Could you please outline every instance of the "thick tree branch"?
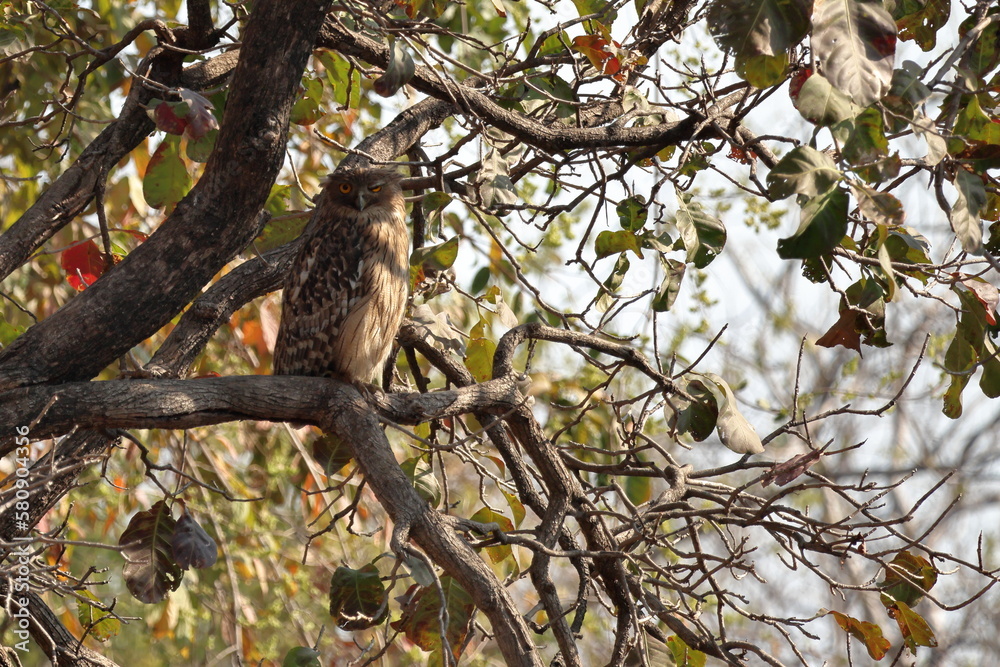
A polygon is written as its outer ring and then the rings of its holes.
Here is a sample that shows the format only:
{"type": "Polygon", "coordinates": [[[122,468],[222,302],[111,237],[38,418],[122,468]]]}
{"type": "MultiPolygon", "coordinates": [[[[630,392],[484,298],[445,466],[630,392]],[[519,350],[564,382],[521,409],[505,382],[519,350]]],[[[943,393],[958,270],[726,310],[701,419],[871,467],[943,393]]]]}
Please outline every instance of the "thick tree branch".
{"type": "MultiPolygon", "coordinates": [[[[4,278],[19,267],[54,234],[83,212],[93,201],[98,184],[128,154],[155,129],[143,105],[158,93],[138,81],[133,86],[118,118],[108,125],[86,148],[72,166],[60,175],[35,202],[0,238],[0,279],[4,278]]],[[[139,72],[152,81],[168,87],[183,86],[197,90],[214,86],[232,70],[236,62],[236,53],[228,54],[181,70],[184,54],[162,48],[151,60],[147,71],[139,72]]],[[[217,38],[196,31],[179,30],[171,33],[187,49],[208,48],[217,38]]],[[[104,62],[135,39],[131,32],[116,48],[106,52],[104,62]]],[[[146,30],[160,22],[144,22],[139,28],[146,30]]],[[[89,69],[100,63],[98,58],[89,69]]]]}
{"type": "MultiPolygon", "coordinates": [[[[370,486],[396,526],[395,549],[400,550],[408,537],[460,582],[490,620],[508,665],[540,666],[526,624],[507,592],[502,588],[493,573],[465,541],[460,540],[446,519],[420,498],[400,468],[372,410],[351,386],[325,378],[256,376],[184,380],[142,380],[76,383],[55,387],[40,386],[15,389],[0,396],[0,419],[7,423],[32,425],[33,438],[71,429],[73,424],[86,428],[189,428],[239,419],[295,420],[316,423],[350,444],[370,486]]],[[[502,378],[460,390],[408,395],[384,395],[378,398],[380,410],[400,422],[410,423],[467,412],[476,407],[509,411],[518,394],[514,378],[502,378]]],[[[12,433],[4,433],[5,439],[12,443],[12,433]]]]}
{"type": "MultiPolygon", "coordinates": [[[[320,424],[343,398],[344,384],[325,378],[286,376],[234,376],[191,380],[121,380],[71,383],[55,386],[42,385],[15,389],[0,394],[0,423],[13,425],[0,434],[0,456],[10,453],[14,439],[14,426],[30,425],[32,438],[39,439],[62,435],[73,429],[190,428],[238,420],[291,421],[320,424]]],[[[515,408],[521,401],[516,377],[508,376],[463,388],[425,393],[378,394],[373,399],[379,412],[385,419],[402,424],[415,424],[478,410],[502,414],[515,408]]]]}
{"type": "Polygon", "coordinates": [[[255,222],[284,159],[289,115],[304,69],[328,4],[326,0],[306,0],[297,3],[263,2],[256,5],[248,25],[217,143],[200,180],[158,230],[146,241],[98,281],[49,318],[31,328],[0,354],[0,389],[34,383],[87,379],[157,330],[185,306],[221,267],[245,247],[257,232],[255,222]]]}
{"type": "MultiPolygon", "coordinates": [[[[694,115],[681,121],[650,126],[626,127],[611,125],[589,128],[570,127],[559,123],[546,124],[533,120],[522,114],[501,107],[486,94],[469,85],[464,85],[443,77],[426,66],[417,66],[410,85],[428,95],[452,104],[470,114],[479,117],[486,125],[498,128],[537,148],[550,152],[587,148],[602,148],[638,146],[664,146],[673,145],[695,138],[695,129],[702,120],[694,115]]],[[[383,68],[389,67],[390,51],[388,47],[365,36],[351,31],[331,16],[324,25],[320,35],[319,45],[356,57],[383,68]]]]}
{"type": "Polygon", "coordinates": [[[351,168],[361,166],[366,163],[365,155],[377,161],[389,162],[404,154],[429,131],[439,126],[445,119],[453,114],[455,110],[451,104],[434,99],[426,99],[400,113],[394,120],[377,132],[365,138],[342,162],[340,166],[351,168]]]}
{"type": "Polygon", "coordinates": [[[291,264],[301,245],[298,239],[241,264],[215,283],[191,304],[167,338],[144,368],[156,375],[183,376],[197,358],[218,328],[228,322],[233,313],[250,301],[280,288],[291,264]]]}

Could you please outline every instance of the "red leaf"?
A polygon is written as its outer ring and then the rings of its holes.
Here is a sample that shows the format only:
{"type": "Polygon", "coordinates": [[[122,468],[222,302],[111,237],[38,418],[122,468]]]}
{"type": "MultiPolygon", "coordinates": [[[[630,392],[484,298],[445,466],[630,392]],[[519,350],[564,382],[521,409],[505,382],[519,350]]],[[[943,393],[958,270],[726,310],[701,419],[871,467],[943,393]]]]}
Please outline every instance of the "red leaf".
{"type": "Polygon", "coordinates": [[[188,124],[186,119],[177,115],[175,111],[175,105],[165,101],[163,101],[156,106],[154,112],[154,120],[158,129],[174,135],[181,135],[185,130],[188,124]]]}
{"type": "Polygon", "coordinates": [[[880,55],[886,56],[895,53],[897,39],[897,35],[893,33],[884,33],[873,38],[871,44],[880,55]]]}
{"type": "Polygon", "coordinates": [[[805,82],[813,73],[812,69],[808,68],[803,68],[796,71],[792,76],[790,80],[789,91],[789,95],[793,102],[796,102],[799,96],[800,90],[805,82]]]}
{"type": "Polygon", "coordinates": [[[104,255],[93,240],[88,241],[71,247],[62,252],[61,262],[62,268],[67,272],[67,280],[76,291],[82,291],[88,286],[94,283],[107,269],[107,263],[104,255]]]}
{"type": "Polygon", "coordinates": [[[752,164],[757,156],[753,151],[749,151],[736,146],[731,146],[731,149],[727,157],[743,164],[752,164]]]}
{"type": "Polygon", "coordinates": [[[122,229],[124,230],[119,230],[132,236],[136,239],[141,243],[147,240],[149,235],[145,233],[136,230],[132,230],[122,229]]]}
{"type": "Polygon", "coordinates": [[[189,89],[182,88],[179,93],[189,109],[185,119],[187,124],[187,135],[189,139],[196,140],[206,135],[209,131],[220,128],[213,112],[214,106],[207,98],[189,89]]]}
{"type": "Polygon", "coordinates": [[[613,76],[621,70],[621,64],[618,58],[611,50],[612,43],[599,35],[582,35],[574,38],[573,43],[574,49],[585,55],[594,67],[604,75],[613,76]]]}
{"type": "Polygon", "coordinates": [[[841,312],[839,320],[816,342],[817,345],[829,348],[839,345],[855,350],[861,355],[861,336],[856,327],[858,314],[852,310],[846,309],[841,312]]]}
{"type": "Polygon", "coordinates": [[[976,278],[969,277],[959,281],[959,284],[969,289],[984,308],[986,321],[992,326],[996,326],[997,321],[994,313],[1000,301],[1000,291],[992,284],[976,278]]]}
{"type": "Polygon", "coordinates": [[[844,631],[865,644],[869,654],[874,660],[879,661],[883,658],[891,647],[891,643],[884,637],[881,628],[873,623],[865,622],[835,611],[829,611],[828,614],[833,616],[835,620],[844,631]]]}

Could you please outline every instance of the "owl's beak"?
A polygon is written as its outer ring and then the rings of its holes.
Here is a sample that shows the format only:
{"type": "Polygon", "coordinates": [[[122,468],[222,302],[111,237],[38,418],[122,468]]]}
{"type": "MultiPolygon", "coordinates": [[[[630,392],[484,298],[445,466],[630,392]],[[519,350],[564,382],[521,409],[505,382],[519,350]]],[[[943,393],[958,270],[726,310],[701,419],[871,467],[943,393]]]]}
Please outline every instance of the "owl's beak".
{"type": "Polygon", "coordinates": [[[356,207],[358,211],[363,211],[367,203],[366,198],[366,191],[359,189],[356,199],[356,207]]]}

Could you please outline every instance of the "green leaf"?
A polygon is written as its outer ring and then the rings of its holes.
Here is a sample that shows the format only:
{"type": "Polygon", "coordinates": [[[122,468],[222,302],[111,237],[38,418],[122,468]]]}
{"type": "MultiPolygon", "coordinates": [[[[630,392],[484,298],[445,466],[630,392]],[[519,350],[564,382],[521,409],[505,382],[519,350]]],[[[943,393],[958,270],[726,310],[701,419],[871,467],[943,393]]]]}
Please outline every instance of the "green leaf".
{"type": "Polygon", "coordinates": [[[0,345],[5,347],[9,344],[24,332],[25,328],[14,324],[9,320],[6,313],[0,312],[0,345]]]}
{"type": "Polygon", "coordinates": [[[986,333],[996,325],[995,313],[998,297],[997,289],[991,284],[978,278],[967,277],[954,283],[952,289],[958,295],[962,305],[962,313],[953,339],[946,350],[944,368],[951,376],[950,384],[944,395],[944,414],[952,419],[958,418],[962,413],[961,393],[968,384],[977,363],[982,363],[983,369],[980,385],[988,396],[1000,392],[1000,364],[994,355],[995,347],[986,333]]]}
{"type": "MultiPolygon", "coordinates": [[[[971,374],[964,373],[951,375],[949,386],[943,397],[943,414],[949,418],[954,419],[961,417],[963,410],[961,395],[971,378],[971,374]]],[[[946,356],[946,364],[958,365],[964,360],[974,360],[975,354],[967,342],[956,337],[949,346],[946,356]]]]}
{"type": "Polygon", "coordinates": [[[524,505],[515,494],[511,494],[501,490],[501,492],[504,496],[512,512],[514,525],[519,527],[526,515],[526,511],[524,505]]]}
{"type": "Polygon", "coordinates": [[[848,194],[842,189],[838,188],[810,199],[802,206],[800,227],[792,237],[780,239],[777,246],[778,255],[784,259],[803,259],[816,257],[829,253],[832,249],[840,244],[847,230],[848,194]]]}
{"type": "Polygon", "coordinates": [[[121,628],[121,622],[110,614],[102,610],[92,603],[100,603],[99,599],[87,589],[77,590],[79,596],[92,602],[77,599],[77,611],[79,623],[87,630],[86,635],[104,643],[111,638],[119,635],[121,628]]]}
{"type": "Polygon", "coordinates": [[[339,437],[331,433],[325,433],[312,442],[312,456],[323,468],[325,473],[329,476],[336,474],[353,460],[353,453],[350,447],[339,437]]]}
{"type": "Polygon", "coordinates": [[[842,150],[842,156],[849,164],[856,165],[870,163],[888,154],[888,140],[885,136],[882,121],[882,112],[874,108],[867,108],[851,121],[844,121],[850,128],[850,132],[842,150]]]}
{"type": "Polygon", "coordinates": [[[881,591],[880,596],[881,601],[886,608],[891,609],[897,602],[902,602],[909,606],[915,606],[936,583],[938,578],[938,571],[926,558],[908,551],[902,551],[894,556],[893,560],[885,567],[884,578],[878,584],[881,591]]]}
{"type": "Polygon", "coordinates": [[[737,59],[737,74],[751,85],[758,88],[767,88],[781,83],[786,77],[789,62],[787,52],[776,55],[755,55],[743,60],[737,59]]]}
{"type": "Polygon", "coordinates": [[[896,114],[908,120],[913,120],[919,108],[929,99],[931,92],[924,82],[922,68],[912,61],[904,61],[901,68],[894,71],[889,91],[883,99],[883,103],[896,114]]]}
{"type": "Polygon", "coordinates": [[[410,265],[416,267],[424,267],[440,271],[449,269],[457,259],[459,240],[457,236],[442,243],[431,246],[426,246],[415,250],[410,257],[410,265]]]}
{"type": "MultiPolygon", "coordinates": [[[[929,265],[931,261],[928,255],[929,243],[921,236],[908,228],[902,227],[891,230],[884,244],[892,261],[898,263],[902,262],[912,264],[916,267],[920,265],[929,265]]],[[[915,268],[916,270],[903,272],[926,283],[930,277],[928,273],[915,268]]]]}
{"type": "Polygon", "coordinates": [[[453,201],[453,197],[445,192],[435,191],[424,196],[421,202],[421,207],[425,216],[430,216],[435,213],[440,211],[453,201]]]}
{"type": "Polygon", "coordinates": [[[935,126],[934,121],[927,116],[921,113],[916,113],[911,124],[914,133],[924,139],[928,148],[927,154],[924,160],[930,166],[937,165],[948,153],[948,143],[935,126]]]}
{"type": "Polygon", "coordinates": [[[399,465],[408,478],[420,497],[427,501],[430,506],[435,508],[440,505],[442,498],[442,492],[440,483],[431,466],[424,458],[419,456],[406,459],[399,465]]]}
{"type": "Polygon", "coordinates": [[[329,600],[330,615],[335,618],[339,628],[350,631],[370,628],[381,623],[388,615],[388,596],[378,570],[373,564],[369,563],[357,570],[342,566],[338,566],[331,578],[329,600]]]}
{"type": "Polygon", "coordinates": [[[674,635],[667,638],[667,645],[674,662],[675,667],[705,667],[707,663],[707,654],[701,652],[691,648],[681,639],[678,636],[674,635]]]}
{"type": "Polygon", "coordinates": [[[309,647],[298,646],[291,649],[286,653],[283,659],[282,667],[322,667],[319,658],[321,654],[317,651],[309,647]]]}
{"type": "Polygon", "coordinates": [[[509,166],[506,160],[497,148],[491,148],[482,160],[481,167],[476,179],[483,206],[489,208],[499,205],[512,205],[517,203],[518,198],[513,181],[509,178],[509,166]]]}
{"type": "Polygon", "coordinates": [[[960,168],[956,172],[954,184],[958,191],[958,197],[950,212],[949,217],[953,229],[965,252],[976,254],[982,254],[982,230],[981,215],[986,203],[986,191],[981,177],[960,168]]]}
{"type": "Polygon", "coordinates": [[[203,163],[207,162],[214,148],[219,130],[213,129],[197,139],[189,139],[185,151],[188,158],[195,162],[203,163]]]}
{"type": "Polygon", "coordinates": [[[715,429],[717,417],[719,413],[717,404],[711,392],[700,378],[696,377],[688,382],[685,388],[686,393],[693,398],[695,402],[689,402],[685,399],[678,397],[673,400],[673,405],[667,403],[664,407],[664,417],[668,424],[679,433],[687,433],[698,443],[708,438],[715,429]]]}
{"type": "Polygon", "coordinates": [[[876,227],[878,248],[877,246],[877,257],[885,279],[884,283],[886,287],[885,301],[890,303],[893,299],[897,289],[895,274],[891,264],[892,261],[885,243],[888,237],[888,228],[882,224],[878,224],[876,227]]]}
{"type": "Polygon", "coordinates": [[[810,44],[815,56],[822,64],[824,73],[834,87],[849,94],[858,105],[865,107],[878,101],[888,89],[892,78],[897,28],[893,19],[881,2],[846,0],[815,3],[810,44]]]}
{"type": "Polygon", "coordinates": [[[831,84],[829,80],[820,74],[814,73],[808,77],[802,85],[797,96],[793,99],[795,107],[806,120],[820,127],[827,127],[854,118],[862,110],[850,98],[831,84]]]}
{"type": "Polygon", "coordinates": [[[143,180],[143,195],[148,205],[154,208],[164,208],[177,203],[189,192],[192,182],[185,163],[180,154],[180,138],[168,134],[159,145],[148,163],[143,180]]]}
{"type": "Polygon", "coordinates": [[[889,612],[896,620],[908,649],[915,655],[917,646],[937,647],[938,643],[934,634],[926,620],[919,614],[915,612],[906,604],[902,602],[897,602],[894,609],[889,612]]]}
{"type": "MultiPolygon", "coordinates": [[[[962,65],[969,68],[981,77],[987,77],[1000,63],[1000,26],[997,21],[1000,17],[1000,11],[994,3],[992,10],[988,11],[986,17],[992,20],[969,45],[967,53],[963,54],[962,65]]],[[[964,40],[973,28],[977,26],[983,19],[976,11],[967,16],[958,28],[958,36],[964,40]]],[[[947,20],[947,13],[943,19],[947,20]]]]}
{"type": "Polygon", "coordinates": [[[991,145],[1000,145],[1000,123],[995,122],[993,118],[984,112],[976,95],[967,95],[962,97],[962,106],[954,127],[954,136],[991,145]]]}
{"type": "Polygon", "coordinates": [[[881,192],[867,186],[851,183],[851,190],[857,200],[859,209],[864,216],[875,223],[892,227],[901,226],[905,219],[905,214],[901,202],[894,196],[886,192],[881,192]]]}
{"type": "Polygon", "coordinates": [[[321,108],[321,104],[323,93],[323,81],[318,78],[307,77],[302,80],[303,89],[293,106],[290,118],[291,123],[303,126],[313,125],[326,114],[321,108]]]}
{"type": "Polygon", "coordinates": [[[492,273],[489,266],[484,266],[476,273],[470,286],[470,293],[474,296],[482,292],[489,283],[492,273]]]}
{"type": "Polygon", "coordinates": [[[538,51],[539,56],[563,54],[567,52],[571,43],[571,37],[564,31],[560,31],[549,35],[542,43],[538,51]]]}
{"type": "Polygon", "coordinates": [[[794,149],[779,161],[767,176],[769,192],[772,197],[780,199],[796,193],[812,197],[831,191],[843,177],[833,160],[828,154],[807,146],[802,146],[794,149]]]}
{"type": "Polygon", "coordinates": [[[608,26],[612,25],[617,16],[617,12],[612,3],[608,3],[601,0],[572,0],[580,17],[589,16],[593,14],[599,15],[599,20],[608,26]]]}
{"type": "Polygon", "coordinates": [[[642,252],[640,246],[639,241],[635,234],[629,231],[608,231],[607,230],[599,233],[595,241],[595,252],[598,259],[630,250],[636,254],[639,258],[643,258],[642,252]]]}
{"type": "Polygon", "coordinates": [[[719,438],[726,447],[739,454],[759,454],[765,452],[761,441],[754,428],[737,409],[735,396],[728,384],[718,375],[711,373],[701,374],[704,384],[714,397],[719,410],[716,425],[719,438]]]}
{"type": "Polygon", "coordinates": [[[630,475],[625,478],[624,490],[630,502],[636,505],[648,502],[652,496],[652,492],[651,477],[634,475],[630,475]]]}
{"type": "MultiPolygon", "coordinates": [[[[512,522],[509,518],[486,507],[477,511],[470,519],[472,521],[485,524],[495,523],[501,532],[510,532],[514,530],[514,526],[512,522]]],[[[501,544],[493,546],[487,547],[485,550],[492,563],[498,563],[512,556],[512,549],[510,545],[501,544]]]]}
{"type": "MultiPolygon", "coordinates": [[[[459,650],[463,646],[475,607],[471,597],[451,576],[440,576],[440,584],[443,595],[439,591],[437,586],[422,587],[415,592],[404,610],[401,618],[389,625],[394,629],[405,634],[408,639],[425,651],[441,651],[443,641],[452,652],[454,657],[453,664],[459,664],[459,650]],[[445,637],[441,637],[441,619],[447,617],[445,637]],[[443,609],[448,611],[443,615],[443,609]]],[[[437,659],[443,664],[442,656],[437,654],[437,659]]],[[[433,654],[429,660],[434,660],[433,654]]]]}
{"type": "Polygon", "coordinates": [[[485,337],[485,331],[486,321],[481,319],[470,331],[470,339],[467,345],[464,364],[478,383],[492,379],[493,359],[497,344],[485,337]]]}
{"type": "Polygon", "coordinates": [[[310,212],[303,212],[298,215],[288,217],[284,216],[269,221],[249,249],[259,253],[263,253],[285,244],[299,237],[308,223],[310,216],[310,212]]]}
{"type": "Polygon", "coordinates": [[[619,256],[612,271],[604,282],[596,305],[600,312],[607,312],[614,303],[616,299],[615,294],[621,285],[626,274],[631,266],[626,253],[622,252],[619,256]]]}
{"type": "Polygon", "coordinates": [[[680,290],[686,267],[685,263],[672,259],[660,258],[665,272],[665,275],[652,301],[652,309],[657,312],[669,311],[673,305],[680,290]]]}
{"type": "Polygon", "coordinates": [[[982,373],[980,379],[980,388],[987,397],[992,398],[1000,397],[1000,358],[998,358],[1000,351],[988,336],[984,338],[982,354],[983,358],[982,363],[982,373]]]}
{"type": "Polygon", "coordinates": [[[402,39],[394,39],[392,45],[389,62],[383,74],[375,80],[373,87],[376,93],[383,97],[390,97],[409,82],[415,73],[415,63],[406,49],[406,42],[402,39]]]}
{"type": "Polygon", "coordinates": [[[621,228],[630,232],[635,232],[641,230],[647,221],[648,213],[645,200],[642,196],[635,195],[627,198],[618,204],[616,208],[621,228]]]}
{"type": "Polygon", "coordinates": [[[720,46],[737,58],[737,62],[745,62],[755,56],[781,56],[804,38],[810,27],[810,15],[813,3],[803,0],[730,0],[711,2],[708,8],[709,30],[720,46]]]}
{"type": "Polygon", "coordinates": [[[725,226],[721,220],[705,212],[699,203],[693,201],[691,195],[683,193],[678,195],[678,203],[674,221],[681,235],[680,239],[687,253],[686,262],[694,264],[696,268],[706,268],[724,248],[727,238],[725,226]]]}
{"type": "Polygon", "coordinates": [[[936,37],[939,29],[947,23],[951,13],[950,0],[900,0],[895,3],[894,17],[898,30],[898,36],[900,40],[914,40],[924,52],[932,51],[936,44],[936,37]]]}

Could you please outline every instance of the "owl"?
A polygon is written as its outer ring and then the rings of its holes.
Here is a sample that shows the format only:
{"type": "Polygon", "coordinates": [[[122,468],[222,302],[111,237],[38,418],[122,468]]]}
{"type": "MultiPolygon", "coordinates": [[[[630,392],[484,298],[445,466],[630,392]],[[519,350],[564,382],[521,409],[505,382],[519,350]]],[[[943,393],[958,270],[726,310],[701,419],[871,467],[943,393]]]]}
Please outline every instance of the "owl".
{"type": "Polygon", "coordinates": [[[356,384],[371,382],[382,370],[405,312],[409,279],[408,260],[409,242],[399,173],[388,169],[361,168],[337,171],[328,178],[303,237],[303,244],[287,276],[282,301],[282,314],[273,360],[273,374],[332,377],[356,384]]]}

